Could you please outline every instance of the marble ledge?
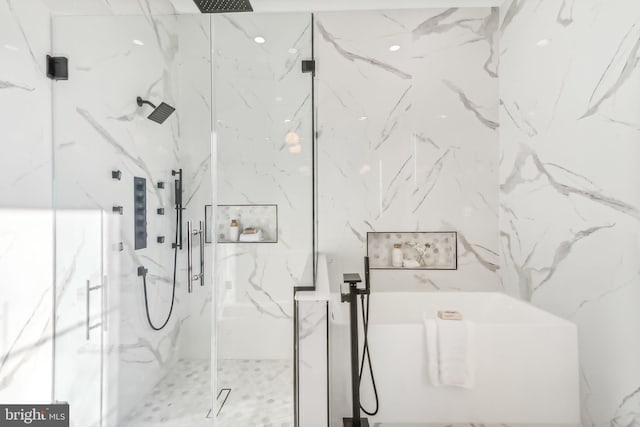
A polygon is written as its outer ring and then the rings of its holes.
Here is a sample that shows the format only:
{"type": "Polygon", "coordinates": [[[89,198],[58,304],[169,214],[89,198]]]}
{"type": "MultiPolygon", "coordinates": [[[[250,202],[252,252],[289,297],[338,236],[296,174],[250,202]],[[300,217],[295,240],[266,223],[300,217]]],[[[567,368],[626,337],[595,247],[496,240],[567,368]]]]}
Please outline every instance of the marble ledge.
{"type": "Polygon", "coordinates": [[[326,256],[322,254],[318,255],[317,278],[316,290],[312,291],[299,291],[295,293],[295,300],[298,302],[328,302],[330,299],[330,290],[328,269],[326,256]]]}

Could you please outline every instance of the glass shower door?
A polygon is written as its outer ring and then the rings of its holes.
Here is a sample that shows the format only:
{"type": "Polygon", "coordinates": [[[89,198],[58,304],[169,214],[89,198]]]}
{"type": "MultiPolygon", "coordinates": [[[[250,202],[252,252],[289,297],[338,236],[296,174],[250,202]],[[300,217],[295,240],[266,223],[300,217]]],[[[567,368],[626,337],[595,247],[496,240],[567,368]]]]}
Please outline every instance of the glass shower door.
{"type": "Polygon", "coordinates": [[[57,17],[53,19],[53,51],[69,59],[69,80],[54,82],[54,169],[56,221],[56,305],[54,399],[69,402],[72,427],[143,426],[160,422],[175,426],[208,424],[213,406],[211,364],[212,328],[211,321],[212,277],[211,246],[194,236],[191,256],[187,256],[187,221],[197,225],[204,218],[205,206],[212,204],[211,177],[211,124],[210,20],[208,16],[171,15],[167,16],[125,16],[57,17]],[[156,106],[165,103],[176,110],[162,121],[147,119],[156,106]],[[173,247],[175,236],[183,235],[182,246],[173,247]],[[192,261],[193,272],[188,278],[187,258],[192,261]],[[203,275],[197,278],[200,262],[206,267],[203,275]],[[183,178],[179,191],[174,189],[177,178],[183,178]],[[177,221],[178,203],[184,222],[177,221]],[[139,106],[137,96],[149,101],[139,106]]]}
{"type": "Polygon", "coordinates": [[[312,58],[311,14],[233,14],[214,17],[214,86],[218,205],[216,212],[216,305],[219,406],[218,425],[225,426],[268,424],[293,426],[294,421],[293,302],[294,287],[313,286],[313,179],[312,94],[311,73],[302,73],[301,62],[312,58]]]}
{"type": "Polygon", "coordinates": [[[102,376],[103,332],[107,325],[103,315],[104,297],[104,272],[102,258],[104,251],[104,214],[99,210],[58,210],[55,217],[57,231],[65,238],[56,242],[56,298],[56,323],[55,362],[58,375],[55,384],[55,396],[59,396],[70,404],[74,426],[101,426],[102,410],[102,376]]]}

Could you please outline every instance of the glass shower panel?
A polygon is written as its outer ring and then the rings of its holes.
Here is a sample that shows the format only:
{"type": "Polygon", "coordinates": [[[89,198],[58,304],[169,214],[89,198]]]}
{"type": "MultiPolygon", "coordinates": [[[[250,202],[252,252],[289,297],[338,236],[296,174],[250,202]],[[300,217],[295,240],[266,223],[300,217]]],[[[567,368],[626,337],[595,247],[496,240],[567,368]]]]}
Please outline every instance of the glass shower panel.
{"type": "Polygon", "coordinates": [[[205,205],[212,204],[211,155],[211,37],[209,16],[126,16],[56,17],[53,21],[53,51],[69,58],[69,80],[54,83],[54,168],[56,220],[56,273],[55,399],[70,402],[71,426],[145,426],[163,420],[170,425],[205,425],[213,408],[211,362],[212,333],[211,310],[212,290],[211,247],[194,236],[193,258],[198,274],[202,244],[204,274],[188,292],[186,245],[173,249],[179,224],[186,244],[186,223],[204,221],[205,205]],[[176,109],[163,123],[146,119],[162,101],[176,109]],[[175,181],[181,177],[181,191],[177,193],[175,181]],[[168,319],[165,327],[158,331],[150,327],[162,325],[168,319]],[[150,101],[138,106],[136,97],[150,101]]]}
{"type": "Polygon", "coordinates": [[[221,395],[219,425],[255,425],[257,420],[267,419],[275,425],[293,424],[293,287],[313,285],[313,192],[312,93],[311,74],[301,73],[301,61],[312,58],[311,14],[235,14],[214,17],[214,86],[218,205],[216,209],[217,327],[218,384],[221,395]]]}

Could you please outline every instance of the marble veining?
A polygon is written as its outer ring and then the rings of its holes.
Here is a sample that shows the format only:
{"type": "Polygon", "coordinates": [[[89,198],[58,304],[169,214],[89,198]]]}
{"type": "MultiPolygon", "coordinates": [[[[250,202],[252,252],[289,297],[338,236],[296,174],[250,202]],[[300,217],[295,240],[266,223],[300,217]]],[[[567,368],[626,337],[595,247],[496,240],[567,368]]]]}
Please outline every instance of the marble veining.
{"type": "MultiPolygon", "coordinates": [[[[428,281],[443,289],[500,290],[497,205],[499,107],[497,69],[497,48],[498,10],[490,8],[452,8],[411,11],[359,12],[352,17],[347,12],[316,14],[316,55],[323,65],[317,76],[319,114],[318,119],[318,138],[319,250],[328,254],[332,287],[339,283],[342,272],[359,270],[366,252],[366,232],[445,230],[457,231],[461,237],[460,269],[454,275],[438,272],[429,275],[428,281]]],[[[372,286],[394,283],[407,289],[434,289],[421,278],[410,272],[394,272],[402,278],[389,283],[386,271],[372,274],[372,286]]]]}
{"type": "Polygon", "coordinates": [[[615,4],[600,0],[547,2],[508,1],[501,9],[500,62],[500,220],[502,281],[506,291],[578,324],[580,349],[582,425],[629,427],[638,423],[638,359],[640,348],[633,339],[638,333],[639,320],[632,302],[640,292],[638,228],[640,197],[636,187],[637,123],[638,102],[632,93],[640,89],[639,59],[640,5],[633,2],[615,4]]]}
{"type": "Polygon", "coordinates": [[[312,117],[310,75],[299,72],[300,60],[311,56],[311,18],[309,14],[292,14],[248,15],[214,16],[214,100],[217,153],[217,203],[221,205],[277,205],[277,219],[274,207],[221,207],[217,208],[216,236],[222,243],[227,237],[231,219],[239,219],[240,227],[253,226],[263,228],[266,241],[278,241],[266,244],[235,244],[223,243],[216,245],[217,303],[219,340],[218,355],[221,359],[290,359],[293,352],[291,337],[293,325],[293,287],[311,284],[312,199],[311,194],[311,121],[312,117]],[[253,40],[258,35],[266,40],[260,45],[253,40]]]}
{"type": "MultiPolygon", "coordinates": [[[[208,56],[210,45],[208,18],[199,16],[139,16],[117,17],[102,16],[89,18],[59,17],[54,20],[54,45],[69,52],[81,65],[80,76],[61,87],[53,105],[57,123],[54,137],[57,205],[72,212],[98,208],[110,212],[113,205],[123,205],[123,216],[112,216],[119,226],[105,234],[105,250],[84,250],[103,262],[92,266],[89,258],[58,258],[59,272],[74,264],[79,267],[70,286],[77,288],[87,275],[97,276],[91,280],[99,283],[104,275],[108,282],[108,331],[104,331],[105,375],[103,382],[90,375],[56,383],[56,397],[85,408],[73,423],[89,425],[100,403],[100,394],[92,394],[96,386],[107,389],[101,405],[109,409],[105,415],[114,426],[151,392],[156,382],[171,370],[178,358],[201,359],[210,356],[212,330],[202,326],[211,324],[212,266],[207,262],[203,286],[196,285],[193,294],[186,293],[186,251],[179,251],[176,272],[176,293],[171,320],[164,330],[156,333],[147,325],[141,278],[136,276],[136,267],[142,265],[148,268],[147,283],[151,319],[156,323],[164,321],[171,307],[174,252],[170,247],[175,235],[175,221],[172,170],[183,168],[186,207],[183,220],[199,221],[204,219],[204,205],[212,203],[211,181],[210,104],[201,101],[211,96],[210,60],[208,56]],[[148,248],[135,252],[133,246],[131,181],[135,175],[147,178],[148,228],[148,248]],[[135,105],[135,95],[143,95],[155,101],[159,99],[177,107],[177,111],[162,127],[147,120],[146,113],[135,105]],[[127,84],[107,77],[112,67],[140,70],[127,84]],[[78,32],[89,32],[95,39],[81,45],[73,42],[78,32]],[[112,180],[110,170],[122,170],[122,180],[112,180]],[[155,242],[158,235],[166,236],[166,244],[155,242]],[[165,215],[155,215],[157,208],[165,208],[165,215]],[[164,190],[157,187],[158,180],[167,183],[164,190]],[[114,266],[108,273],[103,271],[106,264],[114,266]],[[103,45],[103,50],[95,51],[93,45],[103,45]],[[69,145],[70,139],[83,142],[69,145]],[[117,251],[119,241],[124,250],[117,251]],[[82,163],[95,165],[88,169],[82,163]]],[[[83,357],[83,346],[70,335],[57,346],[56,373],[61,379],[74,363],[89,373],[101,372],[95,358],[83,357]]],[[[57,221],[59,252],[63,253],[71,241],[74,224],[57,221]]],[[[59,310],[58,323],[74,321],[74,316],[82,315],[82,309],[70,299],[71,309],[59,310]]],[[[87,229],[87,234],[95,236],[99,226],[87,229]]],[[[212,248],[206,246],[205,257],[212,248]]]]}
{"type": "Polygon", "coordinates": [[[3,142],[0,146],[0,248],[0,382],[0,401],[10,403],[29,401],[46,403],[51,400],[52,377],[51,373],[53,336],[53,223],[51,184],[52,163],[51,158],[51,85],[45,75],[42,61],[50,46],[50,23],[48,11],[39,1],[0,1],[0,61],[3,65],[0,71],[0,114],[2,118],[3,142]],[[36,248],[32,242],[39,242],[36,248]]]}

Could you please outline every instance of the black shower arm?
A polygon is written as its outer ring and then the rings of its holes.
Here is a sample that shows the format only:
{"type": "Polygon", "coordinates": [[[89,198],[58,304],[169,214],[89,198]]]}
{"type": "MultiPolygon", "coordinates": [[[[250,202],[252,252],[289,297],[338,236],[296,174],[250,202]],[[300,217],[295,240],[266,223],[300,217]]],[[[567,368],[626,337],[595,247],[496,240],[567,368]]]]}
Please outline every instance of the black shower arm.
{"type": "Polygon", "coordinates": [[[149,101],[145,100],[138,96],[136,100],[137,101],[137,105],[141,107],[145,104],[149,105],[155,109],[156,107],[157,109],[156,105],[155,105],[149,101]]]}

